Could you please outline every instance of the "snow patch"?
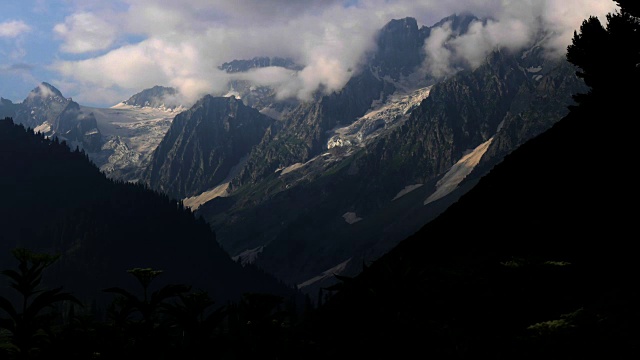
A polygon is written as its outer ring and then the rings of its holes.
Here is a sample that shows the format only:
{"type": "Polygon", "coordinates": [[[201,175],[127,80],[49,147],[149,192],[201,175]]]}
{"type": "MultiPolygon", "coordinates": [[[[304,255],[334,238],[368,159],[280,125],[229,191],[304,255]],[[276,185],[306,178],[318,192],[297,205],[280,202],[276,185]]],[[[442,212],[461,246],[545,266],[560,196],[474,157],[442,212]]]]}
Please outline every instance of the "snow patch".
{"type": "Polygon", "coordinates": [[[320,275],[314,277],[308,280],[297,285],[297,288],[300,289],[322,280],[341,274],[345,270],[348,263],[350,262],[351,258],[325,271],[320,275]]]}
{"type": "Polygon", "coordinates": [[[127,181],[136,181],[142,169],[147,166],[152,154],[165,135],[178,111],[149,107],[139,107],[121,103],[108,108],[97,108],[81,106],[82,113],[94,113],[98,127],[105,138],[109,141],[117,139],[115,143],[105,145],[100,152],[88,154],[92,161],[111,178],[127,181]]]}
{"type": "Polygon", "coordinates": [[[239,260],[242,266],[253,263],[264,249],[264,246],[262,246],[255,248],[246,250],[237,255],[233,257],[232,256],[232,260],[238,262],[239,260]]]}
{"type": "Polygon", "coordinates": [[[226,197],[230,195],[228,191],[229,183],[240,171],[244,166],[248,159],[248,155],[246,155],[240,159],[238,163],[233,166],[223,181],[215,187],[202,193],[201,194],[183,199],[183,204],[193,211],[197,210],[200,206],[213,199],[219,197],[226,197]]]}
{"type": "Polygon", "coordinates": [[[416,184],[412,185],[409,185],[407,186],[396,195],[392,200],[393,201],[409,193],[414,190],[424,185],[422,184],[416,184]]]}
{"type": "Polygon", "coordinates": [[[39,133],[46,134],[50,132],[51,132],[51,124],[47,121],[44,122],[33,129],[34,133],[39,133]]]}
{"type": "Polygon", "coordinates": [[[540,66],[536,67],[530,67],[526,69],[527,72],[532,73],[536,73],[541,71],[542,69],[542,67],[540,66]]]}
{"type": "Polygon", "coordinates": [[[242,99],[241,98],[241,94],[239,92],[235,91],[230,91],[224,95],[222,96],[225,97],[233,97],[238,100],[242,99]]]}
{"type": "Polygon", "coordinates": [[[362,220],[362,218],[358,217],[356,213],[354,212],[348,212],[342,215],[342,216],[347,223],[352,224],[356,223],[362,220]]]}
{"type": "Polygon", "coordinates": [[[436,184],[436,191],[427,198],[424,202],[425,205],[441,198],[452,192],[458,185],[475,167],[479,162],[481,158],[487,150],[493,139],[493,137],[480,145],[464,156],[454,165],[450,169],[436,184]]]}
{"type": "Polygon", "coordinates": [[[429,96],[431,87],[425,87],[409,93],[397,93],[389,98],[384,104],[380,104],[380,101],[374,102],[375,106],[367,113],[348,126],[336,128],[329,131],[329,139],[327,143],[327,149],[338,147],[364,146],[368,142],[383,133],[401,124],[407,119],[412,110],[419,106],[421,102],[429,96]]]}
{"type": "Polygon", "coordinates": [[[300,163],[296,163],[294,164],[289,166],[281,170],[280,176],[284,175],[291,172],[304,166],[306,164],[300,163]]]}
{"type": "Polygon", "coordinates": [[[194,211],[198,209],[203,204],[218,197],[225,197],[229,195],[227,191],[229,186],[229,182],[226,182],[219,185],[212,189],[195,196],[183,199],[183,204],[187,207],[194,211]]]}
{"type": "Polygon", "coordinates": [[[175,115],[188,109],[182,105],[177,106],[173,107],[168,107],[163,104],[159,106],[155,107],[149,106],[137,106],[126,104],[125,102],[121,102],[108,108],[108,109],[125,110],[143,110],[148,112],[153,111],[160,111],[166,113],[172,113],[175,115]]]}
{"type": "Polygon", "coordinates": [[[128,109],[128,110],[132,109],[136,109],[136,107],[131,105],[129,105],[123,102],[119,103],[110,107],[110,109],[128,109]]]}

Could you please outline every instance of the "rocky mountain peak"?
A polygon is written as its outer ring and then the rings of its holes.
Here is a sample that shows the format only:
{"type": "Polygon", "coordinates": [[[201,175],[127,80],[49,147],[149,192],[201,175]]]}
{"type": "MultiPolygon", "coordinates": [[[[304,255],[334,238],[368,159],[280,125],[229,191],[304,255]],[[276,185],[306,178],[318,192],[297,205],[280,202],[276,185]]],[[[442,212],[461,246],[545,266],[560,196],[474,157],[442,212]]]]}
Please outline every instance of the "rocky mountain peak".
{"type": "Polygon", "coordinates": [[[146,89],[132,96],[128,100],[121,102],[124,104],[137,107],[146,107],[161,108],[174,109],[182,105],[180,99],[178,90],[174,88],[155,85],[153,88],[146,89]]]}
{"type": "Polygon", "coordinates": [[[442,19],[432,26],[430,27],[431,29],[443,26],[447,23],[450,23],[451,29],[455,32],[459,34],[463,34],[467,32],[470,24],[474,21],[480,20],[477,17],[469,13],[463,13],[459,14],[453,14],[449,16],[442,19]]]}
{"type": "Polygon", "coordinates": [[[25,99],[15,111],[15,121],[28,127],[35,128],[46,123],[53,124],[56,117],[64,110],[71,100],[64,97],[60,91],[49,83],[43,82],[31,91],[25,99]]]}
{"type": "Polygon", "coordinates": [[[245,72],[251,69],[267,67],[272,66],[281,67],[293,70],[301,70],[302,67],[289,58],[273,57],[274,58],[266,57],[255,57],[248,60],[233,60],[222,64],[218,68],[228,73],[232,73],[245,72]]]}
{"type": "Polygon", "coordinates": [[[377,50],[373,56],[372,65],[379,68],[380,76],[389,75],[395,80],[399,79],[401,75],[409,75],[415,67],[419,66],[424,59],[423,45],[425,40],[430,34],[430,29],[426,27],[418,28],[416,18],[408,17],[403,19],[394,19],[387,23],[379,32],[376,40],[377,50]]]}
{"type": "Polygon", "coordinates": [[[63,97],[62,93],[55,87],[52,85],[46,82],[42,82],[40,85],[33,89],[31,93],[39,95],[43,97],[47,97],[51,96],[56,97],[63,97]]]}
{"type": "Polygon", "coordinates": [[[195,103],[187,112],[193,114],[204,109],[205,112],[214,111],[216,120],[228,117],[235,117],[239,107],[246,107],[242,101],[233,96],[215,96],[207,94],[195,103]]]}
{"type": "Polygon", "coordinates": [[[56,88],[52,85],[46,82],[42,82],[31,91],[23,102],[25,105],[32,106],[36,106],[39,104],[56,102],[66,105],[70,100],[65,98],[61,92],[56,88]]]}

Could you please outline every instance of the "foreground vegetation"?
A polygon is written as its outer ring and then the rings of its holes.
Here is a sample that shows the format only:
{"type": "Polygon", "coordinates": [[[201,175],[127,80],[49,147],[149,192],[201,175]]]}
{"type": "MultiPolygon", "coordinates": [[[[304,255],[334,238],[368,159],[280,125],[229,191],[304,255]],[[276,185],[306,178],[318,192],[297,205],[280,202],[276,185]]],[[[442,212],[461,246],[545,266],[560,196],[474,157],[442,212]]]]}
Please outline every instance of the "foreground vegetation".
{"type": "Polygon", "coordinates": [[[2,272],[10,281],[10,285],[15,291],[15,297],[0,297],[0,309],[9,316],[0,319],[0,354],[3,359],[49,359],[53,358],[76,359],[195,359],[205,355],[209,358],[233,359],[254,357],[277,358],[293,350],[293,327],[305,316],[305,312],[279,296],[259,293],[246,293],[240,300],[221,305],[214,302],[205,291],[192,291],[190,286],[179,284],[167,284],[160,286],[163,271],[149,268],[136,268],[127,270],[138,281],[138,289],[108,288],[103,290],[113,295],[113,300],[104,311],[83,303],[61,287],[49,289],[40,286],[47,269],[59,257],[18,248],[12,252],[18,264],[16,269],[7,269],[2,272]]]}

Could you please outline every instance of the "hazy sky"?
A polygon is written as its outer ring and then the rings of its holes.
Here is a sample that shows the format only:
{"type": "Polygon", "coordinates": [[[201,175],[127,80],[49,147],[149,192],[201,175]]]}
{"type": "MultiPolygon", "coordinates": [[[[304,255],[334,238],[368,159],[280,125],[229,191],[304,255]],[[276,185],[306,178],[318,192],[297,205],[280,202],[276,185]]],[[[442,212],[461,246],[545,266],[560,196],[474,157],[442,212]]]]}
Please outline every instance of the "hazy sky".
{"type": "Polygon", "coordinates": [[[444,17],[455,13],[470,12],[479,17],[492,17],[487,24],[474,24],[468,36],[451,41],[446,26],[437,30],[424,46],[430,60],[427,71],[444,75],[452,70],[447,66],[452,57],[463,58],[472,66],[478,64],[487,52],[497,46],[521,47],[527,44],[532,34],[543,28],[552,32],[545,45],[549,55],[562,56],[574,32],[589,15],[601,17],[617,8],[612,0],[268,0],[11,0],[0,3],[0,96],[16,102],[22,102],[29,91],[43,81],[50,83],[81,104],[104,107],[112,106],[145,88],[160,85],[177,87],[190,100],[222,90],[229,78],[216,68],[225,61],[263,56],[291,57],[305,67],[300,73],[271,68],[263,69],[249,75],[253,80],[276,87],[281,95],[304,98],[321,85],[330,90],[339,90],[358,66],[364,52],[373,48],[373,36],[388,20],[415,17],[420,25],[431,26],[444,17]]]}

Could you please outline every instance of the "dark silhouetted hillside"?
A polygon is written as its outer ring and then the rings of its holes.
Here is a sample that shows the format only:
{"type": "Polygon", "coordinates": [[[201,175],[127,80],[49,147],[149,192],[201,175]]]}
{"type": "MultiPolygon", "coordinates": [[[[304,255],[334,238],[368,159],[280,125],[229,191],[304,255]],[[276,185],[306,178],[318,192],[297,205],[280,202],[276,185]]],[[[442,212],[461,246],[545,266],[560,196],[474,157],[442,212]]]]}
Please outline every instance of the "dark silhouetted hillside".
{"type": "Polygon", "coordinates": [[[289,296],[295,292],[266,274],[251,267],[243,267],[236,263],[220,248],[210,227],[202,220],[197,218],[180,203],[140,185],[110,181],[95,167],[81,150],[70,151],[65,143],[47,139],[6,118],[0,122],[0,258],[3,269],[15,266],[10,250],[16,247],[28,248],[34,251],[61,255],[60,259],[52,269],[46,280],[55,285],[63,284],[66,290],[87,301],[101,295],[102,289],[113,286],[124,286],[135,281],[125,270],[138,267],[164,270],[157,285],[169,283],[185,284],[207,291],[217,301],[237,299],[245,292],[265,292],[289,296]]]}

